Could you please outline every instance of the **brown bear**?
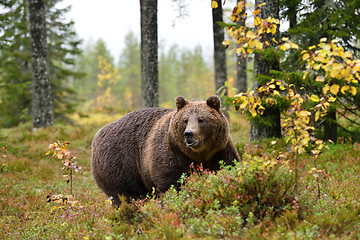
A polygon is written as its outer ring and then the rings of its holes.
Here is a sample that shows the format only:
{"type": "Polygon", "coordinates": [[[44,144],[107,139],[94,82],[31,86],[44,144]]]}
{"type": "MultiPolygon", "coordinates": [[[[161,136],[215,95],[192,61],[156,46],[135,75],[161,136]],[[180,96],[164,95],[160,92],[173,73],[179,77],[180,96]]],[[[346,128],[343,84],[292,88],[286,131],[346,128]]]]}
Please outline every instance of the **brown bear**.
{"type": "Polygon", "coordinates": [[[187,101],[180,95],[176,100],[177,110],[162,108],[145,108],[132,112],[117,120],[105,126],[96,133],[92,143],[92,169],[94,177],[98,185],[108,196],[112,197],[115,205],[120,204],[118,196],[123,195],[129,198],[145,197],[154,188],[159,192],[164,192],[169,189],[171,185],[177,185],[178,180],[183,173],[188,173],[192,163],[196,165],[202,164],[205,169],[219,170],[219,161],[223,160],[226,164],[233,164],[234,159],[239,161],[239,155],[233,144],[230,136],[228,122],[221,110],[221,103],[218,96],[211,96],[205,101],[187,101]]]}

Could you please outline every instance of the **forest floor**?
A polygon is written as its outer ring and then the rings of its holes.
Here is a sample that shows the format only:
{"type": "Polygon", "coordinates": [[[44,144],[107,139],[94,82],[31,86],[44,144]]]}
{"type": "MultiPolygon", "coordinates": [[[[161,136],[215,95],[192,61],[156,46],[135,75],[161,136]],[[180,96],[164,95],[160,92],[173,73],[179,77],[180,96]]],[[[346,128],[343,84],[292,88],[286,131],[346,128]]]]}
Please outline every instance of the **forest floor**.
{"type": "Polygon", "coordinates": [[[107,123],[120,117],[115,115],[94,114],[86,118],[74,117],[75,125],[58,125],[33,132],[30,124],[25,124],[9,129],[0,129],[0,239],[207,239],[360,239],[360,144],[350,142],[333,144],[314,162],[311,156],[306,154],[299,159],[299,180],[294,182],[292,159],[280,162],[279,157],[273,158],[275,152],[280,156],[288,147],[280,140],[275,144],[270,139],[254,143],[248,143],[248,123],[243,117],[236,115],[232,116],[231,124],[233,140],[242,153],[244,163],[232,168],[226,168],[216,173],[195,170],[191,176],[181,180],[184,185],[180,192],[172,189],[162,196],[157,198],[151,195],[145,200],[124,205],[116,210],[111,207],[107,198],[96,185],[92,176],[90,166],[91,142],[96,131],[107,123]],[[69,141],[68,150],[74,156],[81,170],[73,174],[73,204],[63,204],[52,201],[47,202],[50,193],[66,198],[70,193],[70,185],[63,180],[64,171],[61,160],[45,155],[49,145],[56,141],[69,141]]]}

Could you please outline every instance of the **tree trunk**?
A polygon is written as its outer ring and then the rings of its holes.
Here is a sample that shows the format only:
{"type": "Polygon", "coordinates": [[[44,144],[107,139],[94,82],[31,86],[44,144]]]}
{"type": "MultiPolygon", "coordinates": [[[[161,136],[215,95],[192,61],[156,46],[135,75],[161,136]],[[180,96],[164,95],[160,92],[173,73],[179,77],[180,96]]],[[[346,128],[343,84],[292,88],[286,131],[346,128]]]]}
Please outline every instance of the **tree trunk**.
{"type": "MultiPolygon", "coordinates": [[[[227,80],[226,57],[224,45],[222,43],[224,40],[224,29],[217,22],[223,22],[222,2],[221,0],[217,0],[218,4],[218,7],[212,9],[213,25],[214,50],[215,77],[215,83],[216,91],[225,86],[225,81],[227,80]]],[[[227,90],[225,87],[223,90],[217,93],[220,97],[223,93],[227,97],[227,90]]]]}
{"type": "MultiPolygon", "coordinates": [[[[247,83],[246,64],[247,66],[246,59],[242,56],[241,52],[238,56],[237,54],[236,71],[236,78],[235,87],[237,88],[238,92],[247,92],[247,87],[248,89],[247,83]]],[[[245,26],[247,20],[240,18],[237,24],[241,26],[245,26]]],[[[245,8],[244,8],[240,15],[242,16],[245,12],[245,8]]],[[[242,0],[237,0],[237,2],[240,2],[242,0]]],[[[246,5],[246,0],[245,3],[246,5]]]]}
{"type": "MultiPolygon", "coordinates": [[[[260,122],[252,120],[250,124],[250,128],[249,137],[250,141],[259,140],[259,139],[275,137],[277,138],[282,136],[281,135],[280,112],[278,108],[274,107],[266,109],[264,113],[261,117],[263,121],[260,122]]],[[[254,69],[255,75],[270,75],[270,70],[279,70],[279,63],[277,63],[275,59],[263,59],[261,54],[255,54],[254,69]]],[[[267,17],[271,17],[279,19],[279,4],[278,0],[256,0],[255,5],[257,6],[262,3],[267,2],[261,9],[259,17],[262,19],[266,19],[267,17]]],[[[254,81],[253,88],[255,89],[259,87],[258,81],[254,81]]],[[[280,35],[277,33],[274,37],[278,40],[280,35]]],[[[273,42],[271,40],[272,36],[268,36],[269,42],[273,42]]]]}
{"type": "Polygon", "coordinates": [[[48,53],[47,48],[45,16],[45,7],[44,0],[29,0],[29,23],[31,40],[32,54],[32,71],[33,75],[32,86],[32,122],[35,129],[53,125],[53,113],[50,82],[49,71],[48,53]]]}
{"type": "Polygon", "coordinates": [[[142,90],[142,105],[145,107],[156,107],[159,105],[158,82],[158,45],[157,22],[157,0],[140,0],[141,22],[141,68],[142,90]]]}
{"type": "Polygon", "coordinates": [[[334,109],[329,108],[328,111],[324,125],[324,135],[323,140],[330,140],[334,142],[335,144],[337,141],[337,129],[338,127],[336,121],[336,110],[334,109]]]}

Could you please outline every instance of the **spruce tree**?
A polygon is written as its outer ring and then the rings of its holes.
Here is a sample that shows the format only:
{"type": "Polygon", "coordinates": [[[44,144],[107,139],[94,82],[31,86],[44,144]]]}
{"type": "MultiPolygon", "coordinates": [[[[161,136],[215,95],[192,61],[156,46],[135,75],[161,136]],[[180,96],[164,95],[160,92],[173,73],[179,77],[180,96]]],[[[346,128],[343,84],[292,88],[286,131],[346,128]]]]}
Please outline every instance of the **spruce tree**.
{"type": "MultiPolygon", "coordinates": [[[[10,127],[31,119],[31,85],[32,81],[31,68],[31,46],[29,28],[28,0],[6,0],[0,2],[3,11],[0,15],[0,27],[3,32],[0,38],[0,116],[0,127],[10,127]]],[[[51,97],[53,104],[54,114],[55,120],[66,120],[66,113],[73,112],[77,101],[75,90],[71,87],[71,82],[76,81],[83,75],[73,70],[74,63],[76,58],[80,52],[79,46],[80,42],[77,38],[76,34],[73,30],[73,22],[65,20],[64,16],[70,8],[58,9],[54,6],[61,0],[45,0],[45,11],[47,31],[47,44],[49,56],[49,71],[51,82],[51,97]]]]}

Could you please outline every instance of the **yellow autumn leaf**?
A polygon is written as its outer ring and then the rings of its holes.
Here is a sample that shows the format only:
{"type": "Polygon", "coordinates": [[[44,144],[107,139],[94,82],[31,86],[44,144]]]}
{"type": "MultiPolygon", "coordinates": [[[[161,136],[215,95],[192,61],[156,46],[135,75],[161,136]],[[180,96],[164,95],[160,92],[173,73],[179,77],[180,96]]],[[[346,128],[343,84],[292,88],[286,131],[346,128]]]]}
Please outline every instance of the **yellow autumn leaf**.
{"type": "Polygon", "coordinates": [[[320,116],[320,111],[317,111],[315,114],[315,122],[319,120],[320,116]]]}
{"type": "Polygon", "coordinates": [[[305,80],[309,72],[307,71],[306,71],[303,76],[303,80],[305,80]]]}
{"type": "Polygon", "coordinates": [[[323,37],[325,38],[321,38],[320,41],[321,42],[326,42],[327,40],[327,38],[323,37]]]}
{"type": "Polygon", "coordinates": [[[345,94],[348,90],[349,92],[350,87],[346,85],[344,86],[342,86],[340,91],[341,91],[342,94],[345,94]]]}
{"type": "Polygon", "coordinates": [[[243,102],[245,103],[240,104],[239,108],[241,109],[245,109],[247,106],[247,102],[243,102]]]}
{"type": "Polygon", "coordinates": [[[237,55],[246,53],[244,49],[241,47],[240,47],[236,49],[236,53],[237,55]]]}
{"type": "Polygon", "coordinates": [[[230,45],[230,40],[225,40],[221,43],[226,46],[230,45]]]}
{"type": "Polygon", "coordinates": [[[334,84],[330,87],[330,91],[333,95],[337,95],[338,91],[339,93],[340,86],[336,84],[334,84]]]}
{"type": "Polygon", "coordinates": [[[257,113],[254,108],[249,108],[249,112],[251,113],[252,117],[254,117],[258,114],[257,113]]]}
{"type": "Polygon", "coordinates": [[[251,54],[255,51],[251,48],[248,48],[246,49],[247,53],[251,54]]]}
{"type": "Polygon", "coordinates": [[[255,14],[255,16],[259,14],[261,10],[259,9],[258,9],[254,11],[253,14],[254,16],[255,14]]]}
{"type": "Polygon", "coordinates": [[[323,89],[323,94],[326,95],[330,88],[328,84],[327,84],[323,87],[322,91],[323,89]]]}
{"type": "Polygon", "coordinates": [[[350,86],[350,88],[349,92],[354,96],[356,95],[357,91],[357,90],[354,86],[350,86]]]}
{"type": "Polygon", "coordinates": [[[360,75],[357,71],[355,74],[355,77],[358,79],[360,79],[360,75]]]}
{"type": "Polygon", "coordinates": [[[237,14],[231,14],[230,17],[231,21],[236,22],[240,19],[240,16],[237,14]]]}
{"type": "Polygon", "coordinates": [[[311,113],[305,110],[300,111],[298,114],[300,117],[307,117],[311,115],[311,113]]]}
{"type": "Polygon", "coordinates": [[[257,110],[261,116],[264,112],[265,110],[265,109],[262,105],[260,105],[257,110]]]}
{"type": "Polygon", "coordinates": [[[256,17],[254,20],[254,25],[257,26],[261,23],[261,21],[260,17],[256,17]]]}
{"type": "Polygon", "coordinates": [[[251,31],[247,31],[246,33],[246,37],[251,39],[255,38],[255,34],[251,31]]]}
{"type": "Polygon", "coordinates": [[[292,49],[299,49],[299,47],[296,43],[290,42],[290,45],[292,49]]]}
{"type": "Polygon", "coordinates": [[[272,25],[271,30],[271,32],[274,36],[277,30],[277,25],[273,24],[275,25],[272,25]]]}
{"type": "Polygon", "coordinates": [[[342,74],[340,74],[343,68],[343,65],[338,63],[333,63],[335,64],[332,64],[330,72],[330,77],[334,78],[338,78],[337,77],[342,74]]]}
{"type": "Polygon", "coordinates": [[[218,8],[218,4],[217,1],[212,1],[211,6],[213,8],[218,8]]]}
{"type": "Polygon", "coordinates": [[[287,49],[285,45],[281,45],[280,48],[282,51],[286,51],[287,49]]]}
{"type": "Polygon", "coordinates": [[[276,95],[281,96],[279,92],[280,91],[274,90],[273,93],[273,95],[276,95]]]}
{"type": "Polygon", "coordinates": [[[257,50],[262,50],[263,48],[263,43],[259,41],[255,41],[254,45],[257,50]]]}
{"type": "Polygon", "coordinates": [[[316,95],[311,95],[310,100],[313,102],[319,102],[320,100],[318,96],[316,95]]]}
{"type": "Polygon", "coordinates": [[[305,53],[304,55],[303,53],[302,60],[305,61],[310,58],[310,54],[309,53],[305,53]]]}
{"type": "Polygon", "coordinates": [[[315,80],[315,81],[320,82],[324,82],[325,80],[326,79],[322,76],[317,76],[315,80]]]}
{"type": "Polygon", "coordinates": [[[271,106],[275,105],[274,104],[274,99],[272,98],[268,98],[265,100],[266,104],[267,104],[271,106]]]}
{"type": "Polygon", "coordinates": [[[331,102],[335,102],[336,101],[336,97],[330,96],[328,98],[328,102],[329,102],[326,106],[326,109],[330,104],[329,103],[331,102]]]}
{"type": "Polygon", "coordinates": [[[351,58],[352,57],[352,53],[350,51],[346,51],[344,54],[345,58],[351,58]]]}

